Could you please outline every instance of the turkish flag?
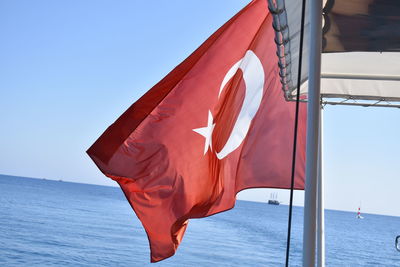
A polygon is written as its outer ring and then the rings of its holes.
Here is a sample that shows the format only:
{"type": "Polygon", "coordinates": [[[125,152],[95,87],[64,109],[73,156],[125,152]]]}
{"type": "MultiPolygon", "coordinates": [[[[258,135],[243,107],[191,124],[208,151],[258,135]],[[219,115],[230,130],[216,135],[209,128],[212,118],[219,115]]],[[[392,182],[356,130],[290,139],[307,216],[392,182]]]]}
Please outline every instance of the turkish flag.
{"type": "MultiPolygon", "coordinates": [[[[90,156],[104,174],[119,183],[129,202],[146,230],[150,243],[152,263],[173,255],[181,241],[190,218],[200,218],[230,209],[234,206],[237,192],[244,189],[257,187],[290,188],[294,131],[295,103],[285,101],[280,79],[272,19],[265,0],[254,0],[218,30],[191,55],[137,101],[113,124],[100,137],[87,151],[90,156]]],[[[295,189],[304,189],[305,146],[305,107],[301,106],[299,125],[295,189]]]]}

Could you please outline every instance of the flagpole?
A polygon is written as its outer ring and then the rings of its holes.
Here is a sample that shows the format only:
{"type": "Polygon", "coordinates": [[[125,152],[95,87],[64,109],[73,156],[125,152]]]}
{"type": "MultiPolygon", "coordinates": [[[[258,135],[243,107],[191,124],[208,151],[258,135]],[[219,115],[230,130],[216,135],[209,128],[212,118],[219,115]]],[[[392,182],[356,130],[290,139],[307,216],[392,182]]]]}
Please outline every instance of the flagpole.
{"type": "Polygon", "coordinates": [[[324,210],[324,180],[323,157],[323,107],[321,106],[320,114],[319,143],[318,168],[317,197],[317,230],[317,267],[325,267],[325,233],[324,210]]]}
{"type": "Polygon", "coordinates": [[[310,0],[310,39],[309,68],[307,120],[307,137],[306,160],[306,183],[305,188],[303,244],[303,267],[315,267],[316,234],[316,208],[318,164],[318,146],[320,107],[320,87],[321,65],[321,52],[322,30],[322,0],[310,0]]]}

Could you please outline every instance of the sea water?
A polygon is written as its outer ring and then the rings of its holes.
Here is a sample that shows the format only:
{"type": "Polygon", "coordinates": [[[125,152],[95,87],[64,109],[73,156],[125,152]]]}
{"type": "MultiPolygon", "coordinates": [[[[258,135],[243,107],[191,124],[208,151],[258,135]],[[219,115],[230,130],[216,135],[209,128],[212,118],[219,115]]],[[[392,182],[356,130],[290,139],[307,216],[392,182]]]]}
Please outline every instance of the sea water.
{"type": "MultiPolygon", "coordinates": [[[[288,206],[276,206],[254,202],[238,201],[234,209],[207,218],[191,220],[182,243],[175,256],[155,264],[149,264],[149,247],[146,235],[142,227],[119,188],[0,175],[0,266],[191,266],[284,266],[287,230],[288,206]]],[[[365,214],[363,220],[356,219],[356,213],[326,210],[326,266],[400,266],[400,253],[395,248],[395,237],[400,234],[400,217],[396,217],[365,214]]],[[[301,266],[303,208],[294,207],[290,266],[301,266]]]]}

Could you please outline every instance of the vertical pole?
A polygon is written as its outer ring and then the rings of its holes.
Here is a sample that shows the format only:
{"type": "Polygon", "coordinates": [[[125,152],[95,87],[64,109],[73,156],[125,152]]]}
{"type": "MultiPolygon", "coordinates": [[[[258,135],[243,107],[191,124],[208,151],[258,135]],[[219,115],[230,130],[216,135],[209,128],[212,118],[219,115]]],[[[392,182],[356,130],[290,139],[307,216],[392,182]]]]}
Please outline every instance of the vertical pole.
{"type": "Polygon", "coordinates": [[[324,180],[323,157],[323,109],[321,106],[319,133],[319,144],[318,167],[318,171],[317,194],[318,192],[317,199],[317,241],[317,267],[325,267],[325,232],[324,228],[325,224],[324,221],[324,180]]]}
{"type": "Polygon", "coordinates": [[[305,191],[303,245],[303,267],[315,267],[316,234],[316,207],[318,164],[318,144],[320,108],[320,86],[321,64],[322,21],[322,0],[310,0],[310,31],[309,68],[308,93],[307,136],[306,159],[306,180],[305,191]]]}

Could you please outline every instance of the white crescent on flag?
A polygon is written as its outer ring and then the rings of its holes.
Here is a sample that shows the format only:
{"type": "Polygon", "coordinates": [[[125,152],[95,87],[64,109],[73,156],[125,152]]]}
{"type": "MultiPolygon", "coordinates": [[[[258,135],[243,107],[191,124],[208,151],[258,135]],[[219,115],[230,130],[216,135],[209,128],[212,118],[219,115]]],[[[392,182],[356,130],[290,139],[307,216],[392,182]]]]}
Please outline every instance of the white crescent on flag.
{"type": "MultiPolygon", "coordinates": [[[[228,70],[221,84],[218,97],[220,96],[225,86],[236,73],[240,67],[243,72],[243,77],[246,87],[245,96],[242,107],[231,133],[226,143],[220,152],[216,152],[217,159],[222,159],[238,148],[246,136],[250,127],[251,122],[260,106],[263,95],[263,90],[265,79],[264,69],[260,60],[254,52],[250,50],[248,50],[243,58],[238,61],[228,70]]],[[[212,148],[212,132],[215,126],[211,112],[209,110],[208,123],[207,127],[192,129],[206,138],[205,142],[204,155],[208,151],[208,147],[212,148]]]]}

